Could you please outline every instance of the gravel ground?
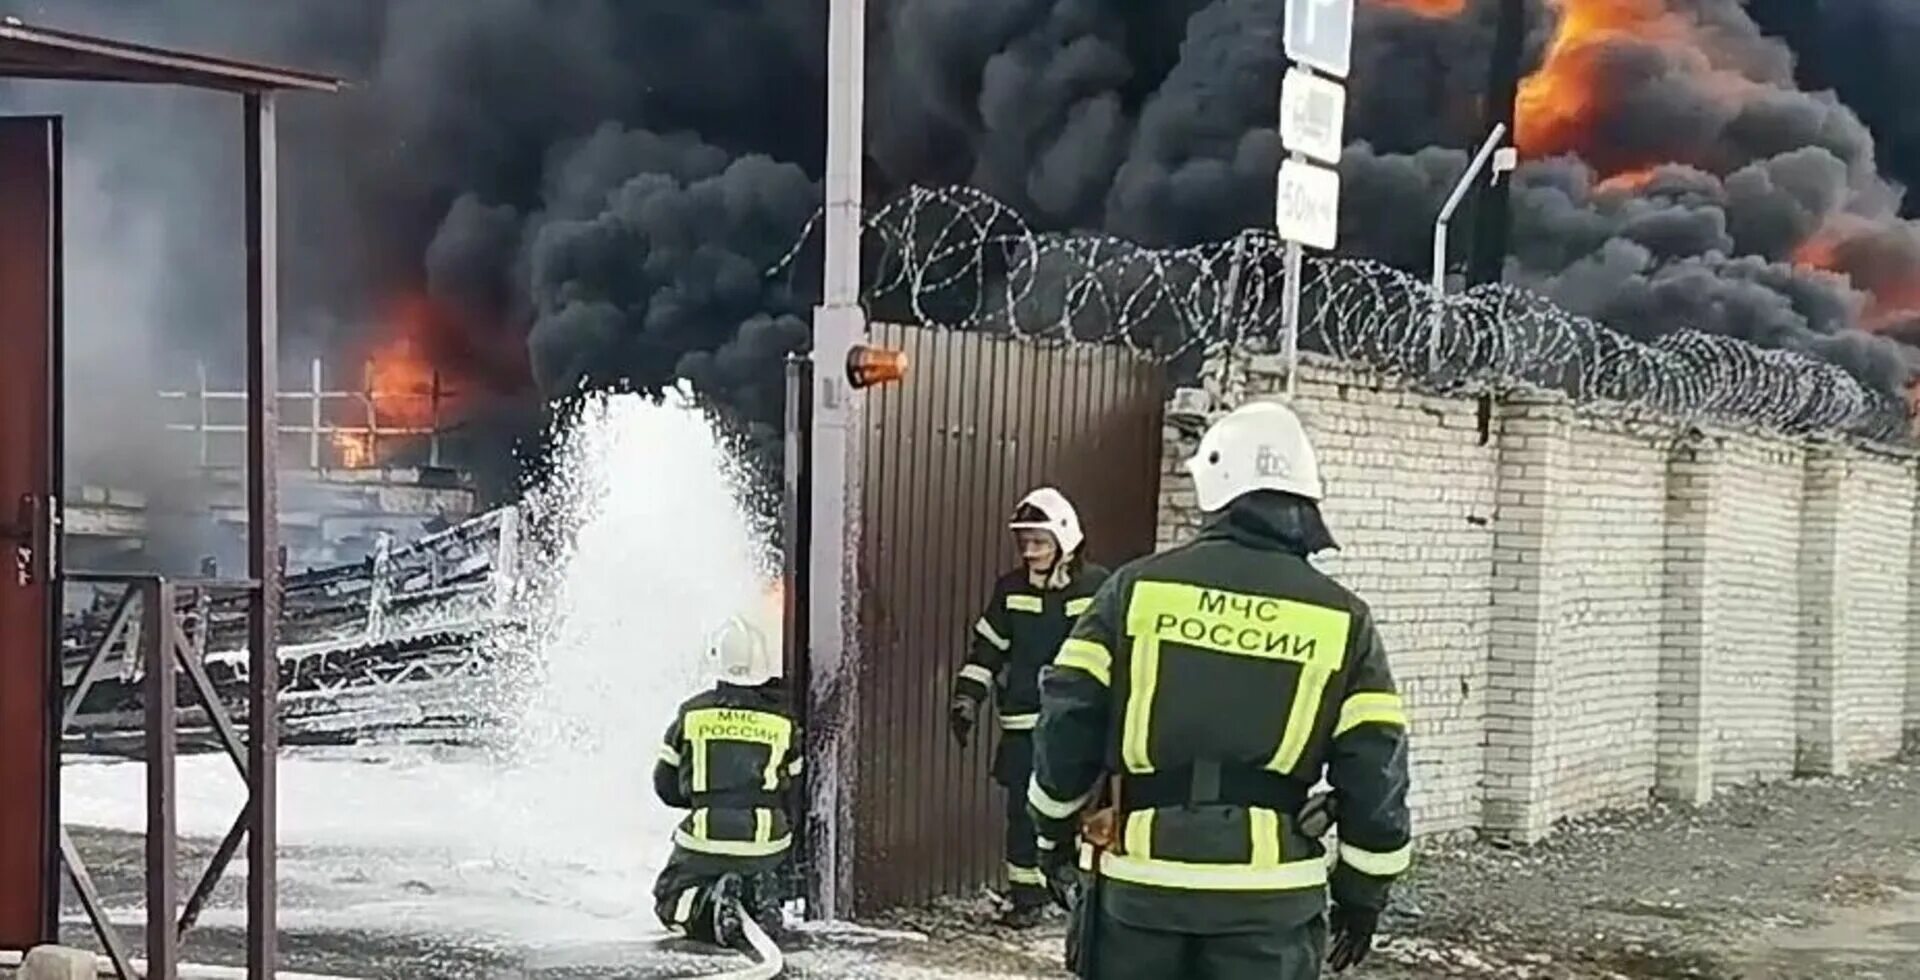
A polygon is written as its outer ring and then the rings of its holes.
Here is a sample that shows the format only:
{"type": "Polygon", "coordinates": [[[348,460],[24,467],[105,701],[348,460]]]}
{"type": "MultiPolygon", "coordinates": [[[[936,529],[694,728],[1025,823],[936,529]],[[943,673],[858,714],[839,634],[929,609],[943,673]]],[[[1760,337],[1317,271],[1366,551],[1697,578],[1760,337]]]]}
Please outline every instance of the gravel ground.
{"type": "MultiPolygon", "coordinates": [[[[1920,760],[1869,768],[1851,777],[1800,780],[1734,790],[1701,810],[1657,805],[1567,821],[1548,842],[1523,849],[1470,840],[1424,846],[1403,893],[1412,901],[1387,927],[1373,959],[1347,976],[1367,980],[1428,980],[1439,977],[1761,980],[1920,980],[1920,760]]],[[[991,926],[992,900],[981,896],[892,913],[867,926],[809,927],[789,945],[789,977],[975,978],[1059,977],[1062,924],[1017,934],[991,926]]],[[[733,965],[669,943],[641,941],[552,950],[491,944],[468,938],[290,927],[283,942],[288,967],[366,977],[507,978],[707,976],[733,965]]],[[[112,905],[137,902],[138,836],[89,831],[80,836],[112,905]]],[[[190,941],[189,954],[204,962],[233,962],[242,938],[230,921],[209,921],[190,941]]],[[[335,896],[294,888],[282,899],[296,905],[328,905],[335,896]]],[[[225,886],[216,907],[237,905],[239,882],[225,886]]],[[[188,860],[204,857],[204,841],[182,847],[188,860]]]]}
{"type": "Polygon", "coordinates": [[[1785,980],[1789,978],[1920,978],[1920,765],[1910,760],[1864,770],[1851,777],[1797,780],[1734,790],[1699,809],[1663,805],[1567,821],[1548,842],[1528,848],[1505,848],[1477,842],[1425,849],[1408,890],[1420,916],[1382,946],[1368,978],[1456,976],[1785,980]]]}
{"type": "MultiPolygon", "coordinates": [[[[1852,777],[1797,780],[1732,790],[1700,809],[1657,804],[1566,821],[1547,842],[1523,849],[1470,840],[1424,846],[1402,894],[1410,899],[1389,922],[1372,960],[1346,975],[1361,980],[1430,980],[1437,977],[1485,977],[1512,980],[1705,978],[1709,980],[1920,980],[1920,761],[1908,760],[1863,770],[1852,777]]],[[[1016,939],[983,925],[989,910],[952,903],[894,914],[887,924],[927,933],[932,948],[999,965],[1015,976],[1057,976],[1058,928],[1016,939]]]]}

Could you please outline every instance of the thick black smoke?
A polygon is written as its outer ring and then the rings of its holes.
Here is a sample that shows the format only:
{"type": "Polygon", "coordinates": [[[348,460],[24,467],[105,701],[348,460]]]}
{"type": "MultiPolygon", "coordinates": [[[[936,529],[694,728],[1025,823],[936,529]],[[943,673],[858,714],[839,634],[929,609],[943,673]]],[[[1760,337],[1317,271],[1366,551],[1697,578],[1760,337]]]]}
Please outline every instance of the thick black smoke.
{"type": "MultiPolygon", "coordinates": [[[[292,62],[344,74],[357,83],[347,96],[296,100],[288,114],[290,319],[321,347],[364,339],[390,297],[425,290],[471,340],[458,350],[524,352],[530,376],[550,396],[583,384],[655,387],[685,376],[769,436],[780,406],[780,357],[805,343],[809,277],[765,278],[816,208],[824,139],[825,0],[304,0],[263,4],[206,0],[62,0],[25,11],[31,19],[292,62]]],[[[1738,0],[1668,0],[1689,43],[1617,42],[1594,55],[1608,97],[1585,143],[1524,165],[1516,177],[1512,277],[1640,337],[1693,326],[1828,357],[1885,391],[1905,382],[1910,322],[1886,298],[1913,234],[1895,215],[1905,198],[1882,165],[1911,159],[1916,112],[1904,102],[1912,57],[1836,57],[1867,31],[1890,43],[1915,25],[1902,1],[1815,4],[1837,13],[1782,26],[1758,0],[1759,25],[1738,0]],[[1831,237],[1825,257],[1849,277],[1806,268],[1807,246],[1831,237]],[[1801,88],[1815,77],[1838,83],[1847,103],[1801,88]],[[1659,165],[1658,172],[1607,181],[1621,170],[1659,165]]],[[[913,184],[972,183],[1013,204],[1045,231],[1106,231],[1159,247],[1216,239],[1271,221],[1282,0],[870,0],[868,193],[877,199],[913,184]]],[[[1494,4],[1470,3],[1460,17],[1432,19],[1383,0],[1362,0],[1352,85],[1342,250],[1424,270],[1434,215],[1477,140],[1494,4]]],[[[1543,58],[1555,22],[1548,2],[1533,4],[1528,59],[1543,58]]],[[[232,170],[238,150],[208,154],[204,140],[191,169],[232,170]]],[[[177,118],[166,124],[175,143],[192,144],[200,132],[177,118]]],[[[125,190],[153,190],[130,175],[125,190]]]]}

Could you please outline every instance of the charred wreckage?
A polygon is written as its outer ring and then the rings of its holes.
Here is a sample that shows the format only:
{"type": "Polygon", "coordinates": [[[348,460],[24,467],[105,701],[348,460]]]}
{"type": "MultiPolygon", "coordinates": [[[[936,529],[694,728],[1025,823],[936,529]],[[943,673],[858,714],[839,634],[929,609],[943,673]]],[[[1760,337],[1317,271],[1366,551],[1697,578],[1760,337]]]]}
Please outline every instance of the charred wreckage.
{"type": "MultiPolygon", "coordinates": [[[[338,742],[376,731],[452,734],[484,721],[472,693],[524,625],[513,614],[521,513],[509,505],[400,546],[384,536],[372,555],[361,561],[286,576],[279,630],[282,726],[288,741],[338,742]]],[[[143,735],[145,665],[141,658],[139,598],[71,583],[62,644],[63,685],[71,705],[65,731],[70,747],[95,752],[138,752],[143,735]]],[[[176,589],[175,611],[216,693],[234,719],[245,718],[247,678],[245,599],[186,581],[176,589]]],[[[183,737],[211,743],[213,724],[188,690],[189,679],[182,675],[180,724],[183,737]]]]}

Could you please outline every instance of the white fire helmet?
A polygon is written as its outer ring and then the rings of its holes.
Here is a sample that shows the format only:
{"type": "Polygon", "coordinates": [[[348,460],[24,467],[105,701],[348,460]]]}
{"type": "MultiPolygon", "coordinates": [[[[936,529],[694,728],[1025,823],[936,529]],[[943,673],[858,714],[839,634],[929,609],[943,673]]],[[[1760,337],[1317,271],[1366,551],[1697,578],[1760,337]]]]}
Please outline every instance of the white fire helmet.
{"type": "Polygon", "coordinates": [[[1315,453],[1298,416],[1287,405],[1270,401],[1249,402],[1220,418],[1203,434],[1197,451],[1185,464],[1193,479],[1197,503],[1204,512],[1220,511],[1242,495],[1259,490],[1279,491],[1319,502],[1325,494],[1315,453]]]}
{"type": "Polygon", "coordinates": [[[720,680],[730,684],[749,687],[758,686],[781,676],[782,666],[779,652],[763,631],[743,617],[734,616],[712,634],[709,641],[709,652],[715,661],[720,680]]]}
{"type": "Polygon", "coordinates": [[[1051,533],[1060,549],[1062,558],[1073,555],[1084,541],[1084,534],[1076,510],[1068,499],[1057,488],[1043,487],[1028,493],[1016,507],[1008,526],[1012,530],[1042,530],[1051,533]]]}

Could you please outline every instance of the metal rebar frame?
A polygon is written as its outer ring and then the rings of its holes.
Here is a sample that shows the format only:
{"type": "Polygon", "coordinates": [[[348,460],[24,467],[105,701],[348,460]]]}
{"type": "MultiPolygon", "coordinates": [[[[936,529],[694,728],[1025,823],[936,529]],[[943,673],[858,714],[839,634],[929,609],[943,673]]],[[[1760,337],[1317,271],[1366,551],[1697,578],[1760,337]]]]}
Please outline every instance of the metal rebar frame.
{"type": "MultiPolygon", "coordinates": [[[[307,389],[281,391],[278,396],[286,408],[286,402],[305,409],[305,424],[282,423],[278,428],[281,435],[304,437],[307,470],[331,469],[329,447],[338,436],[355,440],[367,447],[370,458],[377,461],[381,442],[425,438],[428,442],[428,465],[440,466],[445,403],[460,396],[458,388],[448,388],[437,370],[432,373],[430,390],[422,394],[399,394],[375,392],[370,381],[359,390],[331,389],[326,386],[321,359],[311,360],[307,389]],[[389,400],[425,400],[430,420],[426,426],[385,425],[380,422],[380,403],[389,400]],[[364,425],[347,425],[331,421],[328,404],[346,402],[364,417],[364,425]]],[[[244,423],[215,422],[214,404],[246,400],[248,392],[211,389],[204,364],[197,366],[195,390],[162,390],[157,395],[165,402],[195,402],[193,421],[165,423],[166,431],[194,434],[199,464],[202,468],[214,465],[214,437],[245,436],[248,430],[244,423]]],[[[355,464],[342,458],[340,466],[355,469],[355,464]]]]}
{"type": "MultiPolygon", "coordinates": [[[[261,812],[273,811],[272,797],[261,795],[250,753],[256,743],[242,738],[205,668],[209,600],[215,592],[261,594],[259,581],[169,580],[159,575],[71,573],[66,581],[122,590],[110,624],[92,648],[63,703],[59,734],[63,737],[113,654],[130,659],[142,672],[147,814],[145,850],[146,978],[172,980],[177,974],[180,947],[261,812]],[[178,864],[175,777],[179,683],[184,678],[205,711],[217,739],[251,792],[182,907],[176,885],[178,864]]],[[[95,932],[121,980],[140,979],[121,932],[108,915],[81,854],[63,824],[59,843],[62,862],[95,932]]],[[[258,717],[249,716],[255,740],[262,726],[258,717]]],[[[262,679],[255,673],[248,680],[257,688],[262,679]]],[[[249,908],[249,923],[255,922],[257,909],[249,908]]],[[[257,690],[250,689],[250,701],[258,704],[257,690]]]]}

